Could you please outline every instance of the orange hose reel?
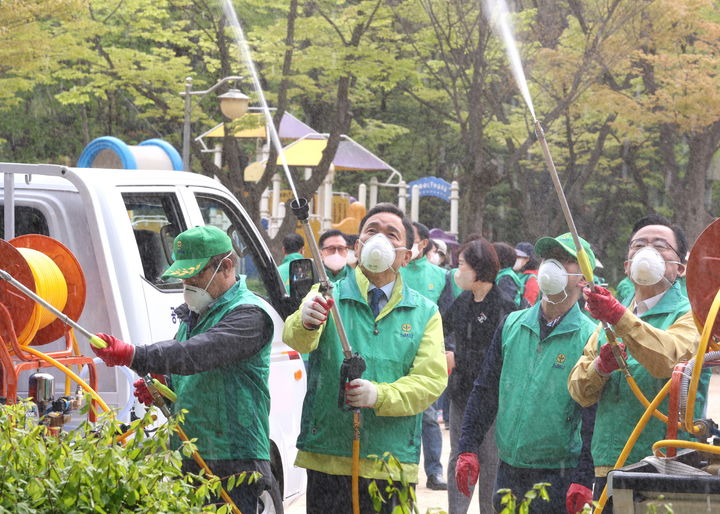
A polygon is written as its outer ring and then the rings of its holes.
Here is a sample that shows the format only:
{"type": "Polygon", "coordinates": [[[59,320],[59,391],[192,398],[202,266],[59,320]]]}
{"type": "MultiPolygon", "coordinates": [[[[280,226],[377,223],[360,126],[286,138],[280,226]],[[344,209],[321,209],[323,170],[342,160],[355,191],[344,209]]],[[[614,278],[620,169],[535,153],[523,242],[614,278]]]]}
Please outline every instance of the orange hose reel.
{"type": "MultiPolygon", "coordinates": [[[[33,234],[18,237],[8,241],[0,240],[0,266],[29,289],[43,297],[69,317],[76,321],[84,308],[86,293],[86,283],[80,264],[68,248],[58,241],[46,236],[33,234]],[[53,276],[37,276],[42,270],[53,276]]],[[[51,313],[4,281],[0,281],[0,303],[5,305],[10,313],[18,341],[22,345],[41,346],[57,340],[66,333],[66,325],[51,313]]],[[[9,334],[0,333],[0,338],[7,342],[12,339],[9,334]]]]}

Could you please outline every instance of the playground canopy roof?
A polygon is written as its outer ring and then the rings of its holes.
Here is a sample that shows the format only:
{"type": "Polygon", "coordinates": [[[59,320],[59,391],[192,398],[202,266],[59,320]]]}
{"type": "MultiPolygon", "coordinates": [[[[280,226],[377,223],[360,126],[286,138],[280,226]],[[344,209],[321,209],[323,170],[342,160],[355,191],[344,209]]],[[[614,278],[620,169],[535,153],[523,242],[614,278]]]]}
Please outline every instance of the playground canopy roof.
{"type": "MultiPolygon", "coordinates": [[[[311,134],[318,134],[315,130],[289,113],[285,111],[278,130],[280,139],[298,139],[311,134]]],[[[240,120],[246,119],[246,123],[242,123],[240,128],[235,132],[234,137],[239,138],[246,138],[250,139],[267,137],[263,113],[247,113],[240,120]],[[243,125],[250,128],[242,128],[243,125]]],[[[201,139],[206,137],[215,138],[220,138],[224,137],[224,126],[222,123],[200,135],[197,139],[201,139]]]]}
{"type": "MultiPolygon", "coordinates": [[[[338,147],[333,163],[336,170],[394,170],[394,168],[355,141],[343,135],[338,147]]],[[[313,167],[318,165],[328,142],[326,136],[317,134],[309,136],[294,142],[284,148],[286,161],[289,166],[313,167]]],[[[277,164],[283,164],[278,156],[277,164]]]]}
{"type": "MultiPolygon", "coordinates": [[[[391,170],[391,173],[384,185],[391,185],[390,181],[396,174],[400,182],[403,176],[394,168],[346,135],[342,135],[333,163],[335,170],[366,171],[391,170]]],[[[327,134],[314,133],[291,143],[284,148],[285,158],[288,166],[309,167],[314,167],[318,165],[322,157],[322,153],[327,145],[327,134]]],[[[265,161],[258,161],[247,166],[245,170],[245,180],[256,181],[263,175],[265,167],[265,161]]],[[[281,166],[282,162],[278,155],[277,164],[281,166]]]]}

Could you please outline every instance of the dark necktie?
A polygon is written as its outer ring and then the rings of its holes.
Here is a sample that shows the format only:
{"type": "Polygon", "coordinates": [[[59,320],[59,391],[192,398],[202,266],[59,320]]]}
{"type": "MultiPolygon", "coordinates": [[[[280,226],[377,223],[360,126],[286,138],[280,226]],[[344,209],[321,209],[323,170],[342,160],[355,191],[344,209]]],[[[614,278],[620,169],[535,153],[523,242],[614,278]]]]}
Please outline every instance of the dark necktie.
{"type": "Polygon", "coordinates": [[[382,298],[385,298],[385,294],[382,290],[378,288],[374,288],[368,292],[369,304],[373,313],[374,317],[377,317],[380,311],[380,307],[379,303],[382,298]]]}

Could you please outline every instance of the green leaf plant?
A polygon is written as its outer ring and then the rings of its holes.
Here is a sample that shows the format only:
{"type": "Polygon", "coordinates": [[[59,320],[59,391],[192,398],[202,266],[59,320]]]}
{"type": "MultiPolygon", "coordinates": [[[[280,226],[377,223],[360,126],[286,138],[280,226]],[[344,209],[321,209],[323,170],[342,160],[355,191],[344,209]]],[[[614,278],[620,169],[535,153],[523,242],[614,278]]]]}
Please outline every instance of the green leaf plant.
{"type": "MultiPolygon", "coordinates": [[[[153,422],[152,409],[141,419],[134,421],[129,428],[135,433],[123,445],[117,442],[121,429],[119,423],[109,416],[102,417],[98,423],[85,422],[75,429],[54,435],[32,415],[30,401],[0,407],[0,513],[85,513],[230,512],[228,505],[207,505],[219,496],[220,479],[181,472],[181,459],[190,457],[194,445],[186,443],[177,451],[168,446],[170,435],[182,419],[182,415],[160,426],[151,437],[143,429],[153,422]]],[[[250,475],[233,477],[225,483],[226,489],[257,478],[250,475]]]]}

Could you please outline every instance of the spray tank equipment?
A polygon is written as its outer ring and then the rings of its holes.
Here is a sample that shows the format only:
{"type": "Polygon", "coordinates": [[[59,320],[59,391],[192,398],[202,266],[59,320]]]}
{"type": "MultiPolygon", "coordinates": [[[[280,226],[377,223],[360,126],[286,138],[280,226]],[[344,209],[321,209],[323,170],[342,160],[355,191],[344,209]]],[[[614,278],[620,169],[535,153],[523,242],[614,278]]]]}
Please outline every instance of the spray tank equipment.
{"type": "Polygon", "coordinates": [[[4,397],[7,403],[16,403],[20,375],[27,371],[37,371],[29,379],[29,393],[37,404],[40,416],[48,415],[51,419],[43,421],[59,427],[68,420],[70,410],[80,407],[77,392],[72,396],[72,381],[93,396],[93,407],[89,411],[89,420],[94,421],[98,404],[106,411],[110,410],[97,393],[97,375],[93,359],[80,354],[73,327],[98,339],[76,323],[84,307],[86,294],[85,278],[78,262],[72,253],[57,240],[41,235],[24,235],[8,241],[0,240],[0,397],[4,397]],[[55,399],[53,376],[38,369],[54,367],[65,373],[64,395],[55,399]],[[64,349],[42,353],[37,347],[64,339],[64,349]],[[70,367],[88,366],[90,385],[86,384],[70,367]]]}

